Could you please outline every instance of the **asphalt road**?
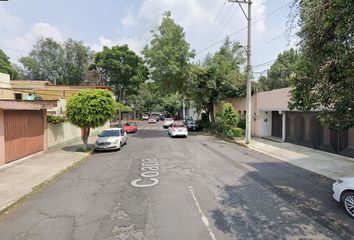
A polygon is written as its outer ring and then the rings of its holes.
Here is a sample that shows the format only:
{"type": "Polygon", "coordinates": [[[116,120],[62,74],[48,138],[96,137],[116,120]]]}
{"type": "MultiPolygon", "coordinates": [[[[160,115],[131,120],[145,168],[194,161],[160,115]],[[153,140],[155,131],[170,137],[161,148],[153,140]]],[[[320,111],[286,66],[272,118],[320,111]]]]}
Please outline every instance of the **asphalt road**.
{"type": "Polygon", "coordinates": [[[153,124],[142,123],[137,134],[129,135],[128,144],[120,151],[97,153],[78,167],[70,171],[6,215],[0,216],[0,239],[36,239],[55,240],[80,239],[85,240],[98,239],[147,240],[194,240],[263,239],[354,239],[354,221],[346,216],[343,209],[332,199],[331,180],[310,172],[269,157],[200,133],[193,133],[186,139],[181,138],[171,139],[161,127],[161,123],[153,124]]]}

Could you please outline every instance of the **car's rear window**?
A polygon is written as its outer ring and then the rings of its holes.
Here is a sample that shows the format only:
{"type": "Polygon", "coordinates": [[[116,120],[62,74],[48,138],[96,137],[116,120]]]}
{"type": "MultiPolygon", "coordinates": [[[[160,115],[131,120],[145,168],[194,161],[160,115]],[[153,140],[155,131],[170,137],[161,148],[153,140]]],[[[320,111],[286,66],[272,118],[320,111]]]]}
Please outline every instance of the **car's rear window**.
{"type": "Polygon", "coordinates": [[[165,121],[172,121],[172,118],[165,118],[165,121]]]}
{"type": "Polygon", "coordinates": [[[107,137],[120,136],[120,130],[107,130],[103,131],[100,135],[100,137],[107,137]]]}
{"type": "Polygon", "coordinates": [[[185,125],[183,124],[174,124],[174,127],[185,127],[185,125]]]}
{"type": "Polygon", "coordinates": [[[128,122],[127,124],[126,122],[126,126],[135,126],[136,124],[132,122],[128,122]]]}

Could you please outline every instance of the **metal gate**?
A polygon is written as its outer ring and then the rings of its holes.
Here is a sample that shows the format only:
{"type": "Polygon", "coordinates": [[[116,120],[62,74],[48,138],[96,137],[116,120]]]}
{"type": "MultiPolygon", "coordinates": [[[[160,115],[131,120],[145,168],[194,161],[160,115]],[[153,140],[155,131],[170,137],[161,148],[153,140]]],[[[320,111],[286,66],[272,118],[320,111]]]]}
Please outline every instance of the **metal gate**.
{"type": "Polygon", "coordinates": [[[4,110],[5,146],[5,159],[6,163],[16,160],[37,152],[43,151],[44,147],[44,129],[43,112],[39,110],[40,111],[20,110],[4,110]]]}
{"type": "Polygon", "coordinates": [[[282,115],[275,111],[273,111],[272,114],[272,123],[271,136],[275,137],[282,138],[282,115]]]}

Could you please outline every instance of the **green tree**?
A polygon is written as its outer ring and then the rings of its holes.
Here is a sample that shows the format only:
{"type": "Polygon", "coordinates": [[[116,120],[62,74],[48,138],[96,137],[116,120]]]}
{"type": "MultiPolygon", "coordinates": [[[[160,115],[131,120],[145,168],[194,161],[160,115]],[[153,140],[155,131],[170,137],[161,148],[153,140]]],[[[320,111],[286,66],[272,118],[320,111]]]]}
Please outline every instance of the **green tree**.
{"type": "Polygon", "coordinates": [[[89,69],[95,69],[101,76],[101,78],[105,78],[110,86],[112,86],[117,97],[118,101],[123,101],[127,98],[125,97],[136,94],[140,84],[144,82],[147,78],[148,74],[148,70],[144,63],[143,59],[136,54],[136,53],[129,49],[127,45],[120,46],[113,46],[112,48],[104,47],[103,51],[96,53],[94,63],[89,69]]]}
{"type": "Polygon", "coordinates": [[[35,44],[30,52],[28,56],[22,57],[19,60],[24,68],[24,73],[26,78],[31,79],[48,80],[56,84],[64,84],[65,82],[64,78],[65,74],[65,54],[64,50],[60,44],[51,38],[40,38],[35,44]]]}
{"type": "Polygon", "coordinates": [[[82,42],[69,39],[62,44],[51,38],[40,38],[33,47],[29,54],[19,59],[20,62],[23,66],[23,73],[25,78],[30,79],[48,80],[57,85],[78,85],[84,81],[90,63],[92,59],[92,53],[89,47],[86,47],[82,42]]]}
{"type": "Polygon", "coordinates": [[[291,109],[298,109],[304,111],[308,111],[319,108],[318,117],[323,124],[327,124],[334,129],[346,129],[354,126],[354,39],[353,35],[354,31],[354,1],[340,0],[297,0],[297,8],[299,15],[299,24],[300,30],[298,34],[300,41],[301,58],[298,62],[296,69],[296,74],[292,81],[293,87],[291,101],[289,105],[291,109]]]}
{"type": "Polygon", "coordinates": [[[183,96],[177,92],[165,96],[163,99],[163,109],[168,113],[173,116],[179,113],[177,112],[181,110],[182,110],[182,106],[183,96]]]}
{"type": "Polygon", "coordinates": [[[0,71],[1,73],[5,73],[9,74],[11,79],[18,79],[19,75],[18,71],[16,69],[11,63],[8,56],[0,49],[0,71]]]}
{"type": "Polygon", "coordinates": [[[291,48],[278,55],[276,60],[267,72],[267,77],[261,77],[259,81],[262,90],[270,90],[283,88],[291,86],[291,78],[295,72],[295,68],[299,55],[295,49],[291,48]]]}
{"type": "Polygon", "coordinates": [[[78,85],[82,83],[86,80],[86,75],[88,71],[89,64],[90,64],[93,58],[93,53],[89,47],[85,46],[83,42],[69,39],[63,43],[63,46],[65,54],[65,73],[64,77],[65,81],[65,84],[74,85],[78,85]]]}
{"type": "Polygon", "coordinates": [[[203,108],[210,117],[213,125],[215,122],[213,108],[214,104],[231,97],[239,97],[245,95],[245,75],[241,73],[240,66],[244,61],[242,51],[238,42],[232,42],[227,38],[219,51],[212,55],[209,54],[202,65],[196,65],[192,66],[190,77],[190,82],[188,90],[188,94],[197,104],[203,108]]]}
{"type": "Polygon", "coordinates": [[[153,32],[153,36],[150,45],[145,47],[143,51],[146,61],[150,68],[152,78],[159,86],[162,91],[167,94],[176,92],[177,91],[184,92],[188,81],[189,63],[194,56],[194,51],[191,51],[189,43],[185,39],[185,34],[182,27],[175,23],[171,16],[171,12],[165,12],[161,23],[158,28],[158,32],[153,32]]]}
{"type": "Polygon", "coordinates": [[[110,91],[102,90],[83,90],[73,95],[69,98],[67,105],[66,114],[66,118],[73,124],[81,128],[82,134],[82,139],[86,150],[88,146],[87,143],[90,131],[90,128],[95,128],[103,125],[109,120],[113,119],[118,109],[118,105],[110,91]]]}
{"type": "Polygon", "coordinates": [[[134,109],[139,112],[145,114],[149,114],[154,111],[160,111],[162,107],[162,100],[157,87],[156,83],[141,83],[139,87],[138,93],[136,95],[132,95],[128,100],[129,104],[134,106],[134,109]]]}

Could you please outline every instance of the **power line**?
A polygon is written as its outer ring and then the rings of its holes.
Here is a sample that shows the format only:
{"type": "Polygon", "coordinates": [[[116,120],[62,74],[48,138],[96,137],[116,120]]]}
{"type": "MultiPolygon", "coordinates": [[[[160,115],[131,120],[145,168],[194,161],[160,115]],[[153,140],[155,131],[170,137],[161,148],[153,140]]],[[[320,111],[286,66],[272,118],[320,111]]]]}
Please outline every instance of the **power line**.
{"type": "MultiPolygon", "coordinates": [[[[218,25],[222,25],[224,21],[229,14],[230,11],[233,4],[233,2],[230,6],[229,4],[229,7],[226,13],[219,23],[218,25]]],[[[216,30],[216,33],[218,33],[220,29],[216,28],[215,30],[216,30]]],[[[211,35],[211,37],[213,36],[215,31],[214,30],[211,35]]],[[[208,42],[208,38],[206,38],[206,42],[208,42]]],[[[216,38],[218,36],[218,34],[216,34],[216,38]]],[[[231,15],[233,16],[235,12],[231,15]]],[[[213,38],[213,42],[215,39],[215,38],[213,38]]]]}
{"type": "Polygon", "coordinates": [[[212,28],[216,22],[216,21],[220,15],[227,1],[228,0],[225,0],[223,4],[219,10],[211,25],[210,24],[207,32],[207,34],[206,32],[204,39],[203,37],[203,41],[201,45],[203,47],[205,45],[207,38],[207,37],[212,29],[212,28]]]}
{"type": "MultiPolygon", "coordinates": [[[[226,37],[200,50],[195,53],[198,54],[199,54],[205,51],[218,44],[223,42],[227,37],[231,37],[247,29],[247,25],[246,27],[244,27],[235,32],[232,33],[226,37]]],[[[290,3],[294,1],[292,0],[287,3],[274,10],[268,14],[261,18],[253,22],[251,25],[253,25],[265,19],[265,18],[270,16],[281,10],[282,10],[290,4],[290,3]]]]}

